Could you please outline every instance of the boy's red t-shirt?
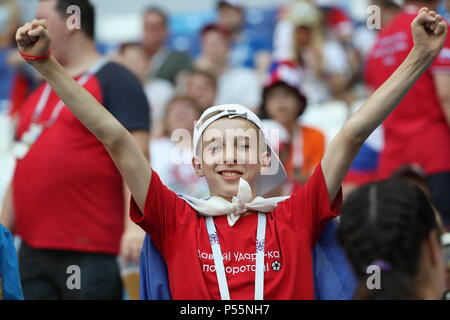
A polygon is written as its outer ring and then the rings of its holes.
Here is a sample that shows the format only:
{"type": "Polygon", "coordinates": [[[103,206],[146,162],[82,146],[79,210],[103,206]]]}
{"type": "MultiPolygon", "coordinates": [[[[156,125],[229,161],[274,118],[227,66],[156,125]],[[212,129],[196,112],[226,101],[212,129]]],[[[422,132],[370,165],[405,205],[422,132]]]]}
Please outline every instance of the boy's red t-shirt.
{"type": "MultiPolygon", "coordinates": [[[[265,252],[264,299],[270,300],[279,299],[314,299],[314,291],[312,257],[312,250],[323,224],[338,215],[342,201],[341,191],[331,206],[321,166],[319,166],[307,183],[289,199],[279,204],[275,210],[267,214],[265,252]]],[[[130,213],[132,220],[140,226],[149,234],[161,253],[167,265],[171,293],[173,299],[220,300],[220,295],[209,238],[204,217],[199,215],[183,200],[163,185],[157,174],[153,171],[143,214],[132,200],[130,213]]],[[[231,228],[228,224],[226,216],[214,218],[224,259],[224,263],[231,300],[254,300],[257,215],[253,213],[243,217],[231,228]]]]}

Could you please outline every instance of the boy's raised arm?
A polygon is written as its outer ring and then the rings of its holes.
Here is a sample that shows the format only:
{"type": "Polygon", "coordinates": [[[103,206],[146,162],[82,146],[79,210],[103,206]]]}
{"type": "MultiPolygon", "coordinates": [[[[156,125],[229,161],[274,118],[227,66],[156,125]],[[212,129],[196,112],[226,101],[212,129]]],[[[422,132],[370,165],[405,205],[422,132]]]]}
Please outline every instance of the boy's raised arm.
{"type": "Polygon", "coordinates": [[[369,136],[387,117],[395,108],[413,85],[428,68],[434,59],[440,52],[444,44],[447,34],[447,25],[440,16],[426,8],[422,8],[416,18],[411,25],[414,42],[414,46],[406,59],[384,84],[374,92],[362,108],[351,117],[337,135],[328,148],[322,160],[322,167],[327,187],[330,202],[333,202],[346,174],[363,143],[369,136]]]}
{"type": "Polygon", "coordinates": [[[17,30],[16,39],[20,52],[30,57],[27,60],[42,76],[72,112],[103,144],[111,156],[122,176],[130,189],[133,196],[140,209],[143,211],[147,191],[151,177],[151,173],[147,160],[131,135],[92,95],[76,82],[56,60],[51,56],[47,59],[31,60],[35,57],[44,57],[49,51],[50,43],[46,20],[36,20],[27,24],[17,30]]]}

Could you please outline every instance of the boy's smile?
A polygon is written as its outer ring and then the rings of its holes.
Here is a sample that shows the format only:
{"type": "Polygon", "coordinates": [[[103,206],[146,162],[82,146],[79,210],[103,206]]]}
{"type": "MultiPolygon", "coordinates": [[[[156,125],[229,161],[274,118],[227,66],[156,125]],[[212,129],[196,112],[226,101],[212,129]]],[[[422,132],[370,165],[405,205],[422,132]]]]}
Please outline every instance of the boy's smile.
{"type": "Polygon", "coordinates": [[[218,171],[218,174],[220,174],[224,180],[233,182],[234,181],[238,180],[243,176],[243,172],[235,169],[226,169],[218,171]]]}

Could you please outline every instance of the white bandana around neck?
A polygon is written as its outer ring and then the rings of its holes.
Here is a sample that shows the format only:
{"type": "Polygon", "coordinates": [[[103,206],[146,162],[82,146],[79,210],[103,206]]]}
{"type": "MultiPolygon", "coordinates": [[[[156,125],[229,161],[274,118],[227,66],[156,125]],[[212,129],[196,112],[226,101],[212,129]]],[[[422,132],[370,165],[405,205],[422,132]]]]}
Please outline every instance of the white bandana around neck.
{"type": "Polygon", "coordinates": [[[250,202],[252,198],[252,191],[250,186],[247,181],[241,178],[240,181],[237,195],[233,197],[232,202],[230,202],[220,197],[212,197],[206,200],[184,195],[182,197],[191,207],[197,211],[200,215],[210,217],[227,215],[228,224],[232,227],[239,220],[240,216],[249,210],[259,212],[267,213],[272,211],[277,207],[278,203],[283,202],[290,197],[282,197],[264,198],[259,196],[250,202]]]}
{"type": "Polygon", "coordinates": [[[206,216],[206,224],[213,255],[217,279],[218,279],[219,289],[222,300],[231,300],[228,287],[222,253],[218,236],[213,219],[214,216],[218,216],[227,215],[227,221],[232,228],[242,214],[249,210],[258,211],[258,221],[256,239],[256,255],[255,278],[255,300],[264,300],[264,253],[265,249],[266,213],[273,211],[277,206],[279,202],[284,201],[290,197],[276,197],[266,199],[262,197],[256,197],[253,201],[249,202],[252,197],[252,192],[250,186],[247,181],[241,178],[237,195],[233,198],[231,203],[220,197],[212,197],[206,200],[188,196],[181,196],[187,203],[201,215],[206,216]]]}

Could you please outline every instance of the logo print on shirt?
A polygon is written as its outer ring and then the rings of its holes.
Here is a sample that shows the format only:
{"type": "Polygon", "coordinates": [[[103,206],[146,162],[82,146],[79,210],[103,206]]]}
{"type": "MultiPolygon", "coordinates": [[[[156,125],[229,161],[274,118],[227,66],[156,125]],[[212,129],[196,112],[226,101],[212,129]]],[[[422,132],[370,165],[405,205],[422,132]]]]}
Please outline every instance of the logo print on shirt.
{"type": "Polygon", "coordinates": [[[278,260],[274,260],[276,261],[272,262],[272,270],[276,272],[280,271],[281,269],[281,264],[278,260]]]}
{"type": "Polygon", "coordinates": [[[212,233],[214,234],[209,234],[209,240],[211,245],[217,244],[219,243],[219,239],[217,233],[212,233]]]}
{"type": "Polygon", "coordinates": [[[265,241],[263,240],[257,240],[256,243],[256,251],[258,252],[262,251],[264,252],[265,245],[265,241]]]}

